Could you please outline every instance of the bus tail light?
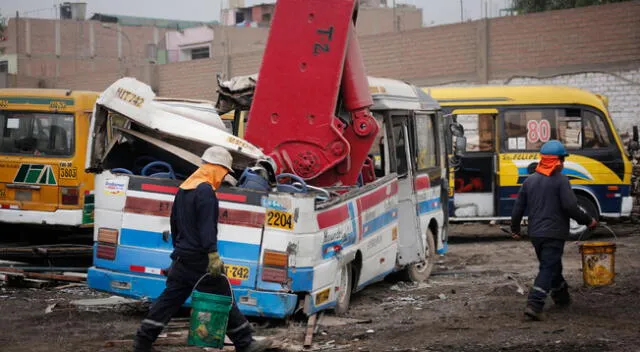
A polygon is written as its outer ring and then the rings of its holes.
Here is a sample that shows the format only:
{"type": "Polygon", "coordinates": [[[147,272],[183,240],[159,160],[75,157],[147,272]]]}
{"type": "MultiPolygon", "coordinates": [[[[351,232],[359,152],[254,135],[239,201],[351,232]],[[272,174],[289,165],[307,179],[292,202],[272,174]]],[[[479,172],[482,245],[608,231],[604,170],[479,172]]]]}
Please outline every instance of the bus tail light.
{"type": "Polygon", "coordinates": [[[98,228],[98,239],[96,251],[96,257],[101,259],[114,260],[116,256],[117,246],[119,233],[117,229],[102,228],[98,228]]]}
{"type": "Polygon", "coordinates": [[[78,205],[79,203],[79,189],[76,187],[61,187],[61,199],[62,205],[78,205]]]}
{"type": "Polygon", "coordinates": [[[113,244],[117,244],[118,242],[118,230],[107,228],[99,228],[98,233],[98,241],[100,242],[113,244]]]}
{"type": "Polygon", "coordinates": [[[263,258],[262,280],[266,282],[272,282],[283,283],[287,282],[288,274],[288,254],[283,252],[269,251],[265,250],[263,258]]]}
{"type": "Polygon", "coordinates": [[[99,243],[97,246],[96,253],[97,258],[110,260],[114,260],[116,256],[116,246],[114,245],[103,244],[99,243]]]}

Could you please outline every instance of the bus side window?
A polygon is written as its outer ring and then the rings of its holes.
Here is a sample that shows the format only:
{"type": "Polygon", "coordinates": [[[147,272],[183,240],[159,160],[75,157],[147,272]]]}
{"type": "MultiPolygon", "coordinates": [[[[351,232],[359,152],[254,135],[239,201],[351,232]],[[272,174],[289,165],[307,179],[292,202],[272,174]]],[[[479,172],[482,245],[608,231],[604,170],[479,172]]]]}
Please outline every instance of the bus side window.
{"type": "Polygon", "coordinates": [[[394,142],[396,161],[396,172],[399,177],[405,176],[408,174],[408,170],[406,150],[406,146],[405,141],[406,141],[405,132],[405,125],[399,124],[393,126],[393,138],[394,142]]]}
{"type": "Polygon", "coordinates": [[[583,118],[584,123],[583,126],[584,135],[583,148],[603,148],[607,147],[611,144],[609,130],[602,117],[589,111],[584,111],[583,118]]]}
{"type": "Polygon", "coordinates": [[[416,134],[416,140],[415,161],[418,170],[428,169],[439,165],[438,158],[438,153],[436,141],[436,134],[432,115],[418,114],[415,116],[416,134]]]}
{"type": "Polygon", "coordinates": [[[558,109],[556,112],[556,129],[557,139],[563,143],[567,149],[579,149],[582,147],[583,139],[583,120],[579,109],[558,109]]]}
{"type": "Polygon", "coordinates": [[[381,117],[375,116],[379,126],[379,129],[375,141],[371,147],[369,153],[368,153],[372,160],[373,160],[374,170],[376,177],[384,177],[386,173],[385,167],[387,162],[387,158],[385,154],[385,125],[381,117]]]}
{"type": "Polygon", "coordinates": [[[549,140],[556,138],[556,129],[552,128],[555,124],[557,112],[556,109],[545,109],[515,110],[504,111],[504,128],[503,147],[506,152],[523,152],[527,151],[531,152],[538,151],[542,145],[549,140]]]}
{"type": "Polygon", "coordinates": [[[488,114],[460,114],[456,116],[457,121],[463,126],[467,140],[467,147],[465,152],[487,152],[494,151],[494,115],[488,114]]]}

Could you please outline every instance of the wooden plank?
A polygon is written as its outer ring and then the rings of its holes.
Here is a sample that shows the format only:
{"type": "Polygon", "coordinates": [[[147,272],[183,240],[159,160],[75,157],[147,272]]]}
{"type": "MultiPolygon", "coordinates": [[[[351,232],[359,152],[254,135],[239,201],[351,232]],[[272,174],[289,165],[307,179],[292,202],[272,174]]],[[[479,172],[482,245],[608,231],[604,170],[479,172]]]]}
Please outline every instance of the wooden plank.
{"type": "Polygon", "coordinates": [[[55,274],[51,273],[44,273],[26,272],[22,270],[14,268],[4,267],[0,267],[0,272],[3,273],[14,274],[18,274],[27,278],[41,279],[48,280],[66,281],[73,282],[84,282],[86,278],[72,276],[55,274]]]}
{"type": "Polygon", "coordinates": [[[314,314],[309,317],[306,330],[304,343],[303,346],[307,348],[311,347],[315,325],[317,316],[318,315],[314,314]]]}

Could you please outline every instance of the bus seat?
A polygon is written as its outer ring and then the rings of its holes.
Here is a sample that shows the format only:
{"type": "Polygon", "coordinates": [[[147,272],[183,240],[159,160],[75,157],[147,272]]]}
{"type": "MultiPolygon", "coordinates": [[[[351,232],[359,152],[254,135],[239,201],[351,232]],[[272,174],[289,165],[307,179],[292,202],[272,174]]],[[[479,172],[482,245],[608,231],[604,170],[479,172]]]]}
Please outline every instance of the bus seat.
{"type": "Polygon", "coordinates": [[[147,164],[141,171],[141,175],[144,176],[154,177],[167,178],[175,179],[175,175],[172,167],[169,163],[162,161],[154,161],[147,164]],[[162,171],[158,172],[159,169],[163,169],[167,170],[163,172],[162,171]],[[168,175],[163,175],[166,173],[168,175]]]}
{"type": "Polygon", "coordinates": [[[372,182],[375,181],[376,177],[373,160],[371,157],[367,157],[364,162],[361,173],[363,180],[363,184],[367,184],[372,182]]]}
{"type": "Polygon", "coordinates": [[[115,168],[110,170],[113,173],[123,173],[131,175],[133,175],[133,172],[125,168],[115,168]]]}

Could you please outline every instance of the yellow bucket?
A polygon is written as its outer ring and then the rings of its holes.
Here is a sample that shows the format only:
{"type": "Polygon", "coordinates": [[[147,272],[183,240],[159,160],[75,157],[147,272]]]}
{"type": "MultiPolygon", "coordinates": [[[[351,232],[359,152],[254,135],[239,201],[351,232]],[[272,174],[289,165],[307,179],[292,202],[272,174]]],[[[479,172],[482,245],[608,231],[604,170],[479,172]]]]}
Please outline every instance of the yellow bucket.
{"type": "Polygon", "coordinates": [[[612,284],[615,276],[615,255],[616,247],[615,243],[607,242],[593,242],[589,243],[581,244],[579,249],[582,256],[582,261],[583,281],[586,286],[604,286],[612,284]]]}

